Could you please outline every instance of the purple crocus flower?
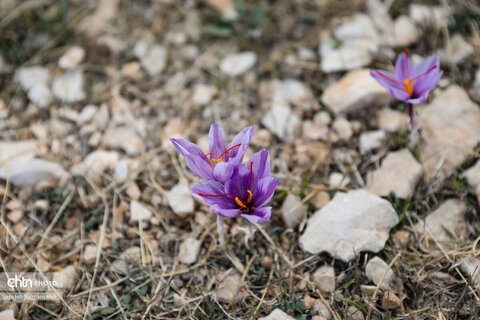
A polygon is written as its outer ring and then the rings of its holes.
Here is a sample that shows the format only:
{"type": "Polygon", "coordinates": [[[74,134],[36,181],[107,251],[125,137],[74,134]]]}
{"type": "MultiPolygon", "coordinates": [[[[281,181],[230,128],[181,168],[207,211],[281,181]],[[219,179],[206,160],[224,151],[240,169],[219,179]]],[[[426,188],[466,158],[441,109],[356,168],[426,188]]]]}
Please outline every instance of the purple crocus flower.
{"type": "Polygon", "coordinates": [[[270,219],[271,213],[271,207],[263,207],[272,197],[279,180],[270,176],[270,164],[268,150],[262,150],[253,155],[248,161],[245,166],[241,165],[234,167],[232,175],[226,180],[225,184],[213,180],[195,183],[192,188],[192,194],[201,199],[210,206],[212,212],[223,218],[224,217],[230,218],[240,216],[244,217],[250,222],[257,223],[261,223],[270,219]]]}
{"type": "Polygon", "coordinates": [[[418,66],[414,67],[413,63],[408,57],[408,49],[405,49],[405,52],[399,55],[396,62],[395,69],[395,74],[381,70],[373,70],[369,73],[374,78],[388,90],[393,97],[399,100],[407,102],[409,106],[410,124],[412,130],[413,127],[413,104],[425,103],[429,93],[438,83],[443,73],[439,68],[439,56],[430,56],[423,60],[418,66]]]}
{"type": "Polygon", "coordinates": [[[174,138],[170,139],[173,144],[181,154],[185,157],[187,164],[195,175],[203,179],[218,181],[224,183],[233,172],[234,167],[241,164],[245,153],[250,143],[254,130],[254,126],[246,128],[239,133],[232,141],[231,145],[227,148],[224,132],[222,128],[219,124],[212,124],[209,133],[209,153],[205,154],[198,146],[184,139],[178,138],[174,138]]]}

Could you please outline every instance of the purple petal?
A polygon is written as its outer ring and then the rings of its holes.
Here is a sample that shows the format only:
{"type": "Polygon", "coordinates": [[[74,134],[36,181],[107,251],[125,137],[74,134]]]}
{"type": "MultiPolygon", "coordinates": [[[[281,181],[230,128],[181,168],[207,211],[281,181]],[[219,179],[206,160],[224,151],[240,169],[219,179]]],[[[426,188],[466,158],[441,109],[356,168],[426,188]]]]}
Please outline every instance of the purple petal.
{"type": "Polygon", "coordinates": [[[191,191],[194,196],[204,201],[207,205],[212,206],[216,205],[217,206],[224,208],[232,209],[238,207],[235,202],[231,196],[223,196],[225,193],[223,184],[217,181],[210,180],[208,181],[198,182],[193,185],[191,191]],[[210,196],[202,196],[201,194],[206,195],[210,196]]]}
{"type": "Polygon", "coordinates": [[[400,54],[396,62],[395,71],[396,76],[398,81],[402,83],[404,82],[404,80],[414,76],[415,70],[414,66],[412,62],[407,56],[405,53],[401,53],[403,54],[400,54]]]}
{"type": "Polygon", "coordinates": [[[178,138],[171,138],[170,140],[177,150],[183,155],[186,160],[188,166],[192,171],[196,175],[201,178],[206,179],[213,179],[213,170],[207,159],[202,159],[205,155],[203,151],[196,145],[184,139],[178,138]]]}
{"type": "Polygon", "coordinates": [[[391,87],[389,90],[390,94],[397,99],[403,101],[408,101],[410,98],[409,94],[403,89],[399,89],[391,87]]]}
{"type": "Polygon", "coordinates": [[[438,69],[433,70],[424,76],[419,78],[416,80],[414,80],[414,94],[413,96],[417,98],[425,96],[428,92],[435,88],[441,78],[443,71],[438,71],[438,69]]]}
{"type": "Polygon", "coordinates": [[[415,76],[421,75],[425,73],[435,66],[437,66],[436,70],[439,70],[440,63],[439,62],[439,57],[435,55],[436,56],[431,56],[426,58],[418,65],[415,68],[414,76],[417,77],[415,76]]]}
{"type": "Polygon", "coordinates": [[[371,70],[370,72],[371,76],[387,89],[388,89],[392,87],[400,89],[403,89],[403,84],[398,82],[395,75],[389,72],[388,72],[381,70],[371,70]]]}
{"type": "Polygon", "coordinates": [[[215,180],[223,183],[224,182],[230,177],[233,171],[233,166],[230,164],[225,162],[221,162],[216,164],[213,171],[213,175],[215,180]]]}
{"type": "Polygon", "coordinates": [[[214,153],[218,156],[212,155],[210,155],[210,158],[216,159],[221,156],[221,155],[227,148],[226,149],[226,144],[224,132],[220,124],[213,124],[210,126],[209,137],[209,143],[210,153],[214,153]]]}
{"type": "MultiPolygon", "coordinates": [[[[236,166],[232,175],[225,183],[225,193],[233,194],[240,198],[240,199],[245,200],[248,198],[248,194],[247,190],[249,189],[250,185],[250,170],[243,166],[236,166]]],[[[252,180],[252,190],[254,185],[252,180]]]]}
{"type": "Polygon", "coordinates": [[[266,204],[272,197],[274,193],[276,187],[278,183],[278,179],[277,179],[273,177],[267,177],[262,179],[261,179],[258,184],[256,190],[254,195],[253,193],[252,205],[257,208],[262,206],[266,204]]]}
{"type": "Polygon", "coordinates": [[[222,217],[231,218],[233,218],[238,216],[242,214],[242,210],[241,212],[238,208],[236,209],[230,209],[215,205],[214,204],[211,208],[212,212],[222,217]]]}
{"type": "Polygon", "coordinates": [[[255,208],[252,213],[248,214],[242,214],[242,217],[253,223],[258,223],[256,224],[262,223],[269,220],[271,216],[271,211],[272,207],[263,207],[259,208],[255,208]]]}
{"type": "Polygon", "coordinates": [[[268,150],[264,149],[254,154],[246,163],[244,166],[250,170],[251,163],[253,163],[252,168],[253,175],[252,180],[252,186],[257,184],[259,180],[265,177],[270,176],[270,162],[268,150]]]}
{"type": "Polygon", "coordinates": [[[249,146],[251,140],[256,126],[252,126],[242,130],[242,131],[235,136],[231,143],[229,147],[230,148],[239,144],[241,145],[232,149],[224,156],[224,161],[233,161],[234,164],[238,164],[242,162],[244,155],[246,151],[249,146]]]}

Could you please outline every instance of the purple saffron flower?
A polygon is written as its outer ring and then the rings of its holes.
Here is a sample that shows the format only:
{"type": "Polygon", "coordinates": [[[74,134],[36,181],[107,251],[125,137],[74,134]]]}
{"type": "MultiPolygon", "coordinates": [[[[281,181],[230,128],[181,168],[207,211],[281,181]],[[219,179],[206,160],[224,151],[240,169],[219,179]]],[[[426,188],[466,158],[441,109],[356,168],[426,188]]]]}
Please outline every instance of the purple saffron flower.
{"type": "Polygon", "coordinates": [[[400,54],[396,62],[395,70],[395,74],[380,70],[371,70],[371,76],[373,77],[389,91],[392,96],[399,100],[404,101],[410,104],[419,104],[425,102],[429,93],[438,83],[443,73],[439,68],[439,56],[434,56],[428,57],[415,67],[412,62],[408,57],[408,48],[404,53],[400,54]]]}
{"type": "Polygon", "coordinates": [[[231,145],[227,148],[224,132],[222,128],[219,124],[212,124],[209,133],[209,153],[205,154],[198,146],[184,139],[178,138],[174,138],[170,139],[173,144],[177,149],[185,158],[189,167],[195,175],[203,179],[218,181],[224,183],[233,172],[234,167],[241,164],[245,153],[250,143],[254,130],[254,126],[246,128],[239,133],[232,141],[231,145]]]}
{"type": "Polygon", "coordinates": [[[212,212],[223,218],[224,217],[232,218],[233,217],[242,216],[250,222],[257,223],[261,223],[270,219],[271,213],[271,207],[263,207],[272,197],[279,180],[270,176],[270,164],[268,150],[263,150],[254,154],[248,161],[245,166],[239,165],[233,168],[233,174],[226,180],[225,184],[213,180],[195,183],[192,188],[192,194],[201,199],[210,206],[212,212]]]}

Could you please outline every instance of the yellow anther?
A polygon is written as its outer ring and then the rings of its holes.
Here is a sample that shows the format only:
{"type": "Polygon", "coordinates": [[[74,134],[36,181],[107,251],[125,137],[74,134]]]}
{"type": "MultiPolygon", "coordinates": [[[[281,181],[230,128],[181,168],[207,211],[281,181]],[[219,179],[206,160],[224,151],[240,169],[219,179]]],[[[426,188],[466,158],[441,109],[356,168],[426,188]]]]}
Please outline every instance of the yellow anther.
{"type": "Polygon", "coordinates": [[[414,81],[412,77],[409,78],[404,80],[404,87],[405,91],[409,94],[410,97],[412,97],[414,88],[414,81]]]}
{"type": "Polygon", "coordinates": [[[212,163],[216,160],[215,159],[211,159],[210,161],[212,168],[213,170],[214,168],[214,164],[212,163]]]}
{"type": "Polygon", "coordinates": [[[242,209],[246,207],[246,205],[237,197],[235,197],[236,204],[237,203],[240,207],[240,209],[242,209]]]}
{"type": "Polygon", "coordinates": [[[251,201],[252,197],[252,192],[249,190],[247,190],[247,191],[249,195],[247,199],[246,203],[249,203],[251,201]]]}

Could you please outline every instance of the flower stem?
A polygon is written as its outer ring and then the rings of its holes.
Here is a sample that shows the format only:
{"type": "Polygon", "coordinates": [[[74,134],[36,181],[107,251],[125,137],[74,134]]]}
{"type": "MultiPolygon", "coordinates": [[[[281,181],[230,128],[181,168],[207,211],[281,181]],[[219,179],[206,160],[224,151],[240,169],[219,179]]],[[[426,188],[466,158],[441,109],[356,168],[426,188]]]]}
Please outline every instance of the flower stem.
{"type": "Polygon", "coordinates": [[[412,131],[414,130],[415,123],[414,122],[414,115],[413,104],[408,104],[409,112],[410,123],[409,124],[409,130],[412,131]]]}
{"type": "Polygon", "coordinates": [[[223,217],[217,215],[217,231],[219,235],[219,244],[222,249],[226,249],[225,239],[224,236],[224,221],[223,217]]]}

